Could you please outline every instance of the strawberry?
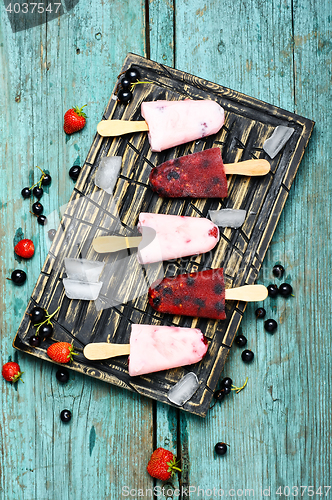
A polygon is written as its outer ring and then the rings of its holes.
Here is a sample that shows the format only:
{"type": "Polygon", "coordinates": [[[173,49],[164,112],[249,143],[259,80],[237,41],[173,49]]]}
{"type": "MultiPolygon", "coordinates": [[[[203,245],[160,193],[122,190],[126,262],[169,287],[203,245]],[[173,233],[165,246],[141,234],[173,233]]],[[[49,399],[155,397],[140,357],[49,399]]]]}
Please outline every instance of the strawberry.
{"type": "Polygon", "coordinates": [[[86,121],[87,115],[81,110],[87,105],[84,105],[81,109],[77,106],[70,109],[65,113],[64,118],[64,129],[65,133],[69,135],[74,133],[84,128],[86,121]]]}
{"type": "Polygon", "coordinates": [[[20,371],[20,367],[17,363],[13,362],[8,362],[3,365],[2,370],[2,375],[5,379],[6,380],[14,383],[19,381],[17,380],[21,380],[23,381],[20,376],[24,373],[20,371]]]}
{"type": "Polygon", "coordinates": [[[34,254],[34,245],[31,239],[21,239],[14,248],[15,253],[19,256],[23,258],[27,259],[31,258],[34,254]]]}
{"type": "Polygon", "coordinates": [[[47,353],[50,358],[55,361],[59,363],[67,363],[73,360],[72,355],[77,355],[78,353],[73,352],[73,347],[70,343],[64,342],[57,342],[53,344],[47,349],[47,353]]]}
{"type": "Polygon", "coordinates": [[[147,466],[147,472],[153,477],[165,481],[171,478],[175,470],[180,471],[182,470],[175,466],[177,465],[176,458],[173,453],[165,449],[160,447],[153,452],[147,466]]]}

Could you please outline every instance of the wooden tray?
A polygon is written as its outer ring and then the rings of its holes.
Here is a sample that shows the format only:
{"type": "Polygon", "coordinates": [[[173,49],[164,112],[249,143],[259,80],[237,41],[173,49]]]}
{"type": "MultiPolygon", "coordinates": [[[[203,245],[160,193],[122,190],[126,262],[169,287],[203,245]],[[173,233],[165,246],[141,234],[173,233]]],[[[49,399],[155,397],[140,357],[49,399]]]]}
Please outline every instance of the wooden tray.
{"type": "Polygon", "coordinates": [[[258,100],[188,74],[145,59],[129,53],[121,71],[135,65],[141,73],[141,79],[152,83],[136,86],[129,106],[121,105],[112,95],[102,119],[141,119],[140,108],[141,101],[162,99],[175,100],[187,98],[216,100],[225,110],[225,124],[217,135],[159,153],[151,153],[146,133],[138,133],[117,138],[102,138],[96,135],[26,310],[27,313],[37,304],[52,313],[61,306],[55,317],[53,338],[44,341],[39,348],[32,348],[27,341],[35,330],[25,313],[14,340],[13,347],[49,361],[46,351],[48,346],[55,341],[70,341],[79,353],[74,362],[68,367],[168,404],[167,391],[189,371],[195,371],[201,386],[191,399],[181,408],[201,416],[206,416],[216,386],[246,306],[244,302],[226,304],[227,320],[219,321],[164,315],[156,312],[148,305],[144,275],[133,273],[134,266],[121,266],[121,273],[111,273],[111,267],[123,259],[135,260],[135,256],[129,257],[127,251],[109,255],[99,255],[92,250],[91,241],[96,236],[109,234],[134,235],[139,214],[142,211],[206,217],[209,209],[231,208],[246,209],[247,217],[241,229],[222,229],[219,244],[210,253],[163,264],[162,272],[169,276],[180,273],[219,267],[224,267],[226,288],[255,282],[313,128],[314,122],[258,100]],[[118,343],[128,343],[131,323],[174,325],[200,328],[210,340],[206,357],[196,365],[133,378],[128,375],[126,356],[100,362],[89,362],[82,354],[83,347],[90,342],[108,341],[118,343]],[[230,163],[253,158],[267,158],[271,164],[271,174],[261,178],[229,177],[229,197],[223,200],[161,199],[147,186],[151,167],[169,159],[212,147],[220,147],[224,163],[230,163]],[[103,260],[107,265],[100,279],[104,283],[98,302],[70,300],[65,296],[62,280],[65,276],[64,257],[80,257],[92,260],[103,260]],[[122,169],[112,196],[94,186],[95,173],[103,156],[123,155],[122,169]],[[291,126],[296,130],[281,152],[272,160],[264,153],[262,146],[277,125],[291,126]]]}

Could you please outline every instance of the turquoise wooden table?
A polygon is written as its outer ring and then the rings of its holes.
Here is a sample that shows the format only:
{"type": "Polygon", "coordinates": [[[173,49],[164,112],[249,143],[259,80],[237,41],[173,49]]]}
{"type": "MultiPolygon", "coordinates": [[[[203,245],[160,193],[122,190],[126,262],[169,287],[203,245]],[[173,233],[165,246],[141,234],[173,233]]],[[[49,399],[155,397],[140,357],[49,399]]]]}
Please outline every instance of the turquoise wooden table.
{"type": "Polygon", "coordinates": [[[63,2],[63,15],[44,24],[14,32],[3,3],[0,7],[0,57],[1,71],[0,126],[1,178],[0,189],[1,215],[1,306],[0,310],[1,364],[11,359],[18,361],[24,373],[24,385],[1,382],[0,463],[0,500],[41,500],[145,498],[210,498],[251,496],[331,498],[331,320],[331,184],[329,170],[332,153],[331,114],[332,45],[331,40],[332,3],[327,0],[287,0],[280,2],[196,0],[102,1],[63,2]],[[72,371],[68,384],[60,385],[55,377],[57,366],[14,350],[11,344],[50,246],[45,228],[37,225],[19,191],[39,180],[37,165],[50,171],[53,181],[43,198],[44,211],[56,220],[75,186],[67,174],[72,164],[83,164],[120,69],[129,51],[241,92],[314,120],[316,125],[261,270],[259,283],[281,282],[271,276],[274,263],[284,264],[287,281],[293,285],[294,297],[266,299],[267,315],[279,321],[276,335],[268,335],[254,313],[257,303],[248,306],[240,327],[256,357],[250,366],[242,362],[239,349],[233,346],[223,373],[240,386],[248,376],[247,388],[217,404],[203,419],[72,371]],[[145,467],[152,451],[159,445],[171,450],[181,459],[182,473],[165,485],[150,478],[145,467]],[[84,131],[67,138],[62,129],[63,113],[74,104],[87,104],[88,121],[84,131]],[[33,260],[17,262],[12,244],[23,236],[34,239],[36,250],[33,260]],[[20,289],[7,280],[13,269],[22,267],[28,274],[27,282],[20,289]],[[222,440],[230,445],[226,456],[216,456],[213,445],[222,440]],[[72,421],[66,425],[58,417],[64,407],[72,411],[72,421]]]}

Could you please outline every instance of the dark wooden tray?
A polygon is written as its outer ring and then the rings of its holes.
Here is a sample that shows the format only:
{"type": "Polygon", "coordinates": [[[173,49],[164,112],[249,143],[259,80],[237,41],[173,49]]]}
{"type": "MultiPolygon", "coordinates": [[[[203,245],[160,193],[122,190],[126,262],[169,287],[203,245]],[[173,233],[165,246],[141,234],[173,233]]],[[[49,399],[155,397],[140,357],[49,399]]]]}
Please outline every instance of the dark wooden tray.
{"type": "Polygon", "coordinates": [[[120,274],[110,272],[111,265],[129,257],[127,251],[103,256],[96,254],[91,247],[91,241],[96,236],[110,234],[128,235],[135,234],[139,212],[144,211],[206,217],[209,209],[238,208],[247,210],[246,221],[240,229],[225,229],[221,231],[220,242],[212,252],[164,264],[162,271],[167,275],[219,267],[224,267],[226,288],[255,282],[313,128],[315,122],[194,76],[145,59],[130,53],[124,62],[123,71],[133,65],[139,69],[142,79],[153,83],[136,86],[131,104],[124,106],[111,97],[102,119],[141,119],[140,104],[145,100],[195,98],[216,100],[225,110],[225,124],[217,135],[159,153],[151,153],[146,133],[138,133],[117,138],[102,138],[96,135],[28,305],[27,313],[37,304],[51,312],[61,307],[55,317],[53,338],[43,342],[39,348],[32,348],[27,341],[35,330],[25,313],[13,343],[13,347],[49,361],[46,349],[53,341],[70,341],[79,354],[68,367],[168,404],[167,391],[190,370],[196,373],[200,383],[199,389],[182,409],[201,416],[206,415],[220,375],[245,309],[246,303],[228,302],[226,308],[227,320],[219,321],[164,315],[156,312],[148,305],[144,275],[133,273],[135,266],[122,266],[120,274]],[[131,323],[174,325],[200,328],[210,340],[206,357],[198,364],[139,377],[131,378],[128,373],[126,356],[100,362],[89,362],[82,354],[83,347],[90,342],[108,341],[128,344],[131,323]],[[271,164],[271,173],[263,178],[229,177],[229,198],[222,200],[172,200],[158,198],[147,185],[151,167],[169,159],[201,150],[213,146],[221,147],[224,163],[230,163],[253,158],[267,158],[271,164]],[[61,279],[65,276],[64,257],[81,257],[93,260],[104,260],[107,266],[100,279],[104,283],[98,303],[67,299],[61,279]],[[107,155],[123,155],[122,169],[112,196],[94,186],[94,177],[101,158],[107,155]],[[296,130],[281,152],[271,161],[261,147],[277,125],[291,126],[296,130]]]}

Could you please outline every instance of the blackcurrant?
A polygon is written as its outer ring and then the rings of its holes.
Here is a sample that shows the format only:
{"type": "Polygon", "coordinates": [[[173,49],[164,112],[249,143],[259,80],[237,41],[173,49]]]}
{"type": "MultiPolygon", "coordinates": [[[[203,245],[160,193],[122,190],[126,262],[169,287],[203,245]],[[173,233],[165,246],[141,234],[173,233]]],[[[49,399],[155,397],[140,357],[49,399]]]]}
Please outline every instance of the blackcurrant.
{"type": "Polygon", "coordinates": [[[35,202],[32,206],[32,212],[36,215],[38,215],[42,214],[43,210],[43,205],[40,203],[39,202],[35,202]]]}
{"type": "Polygon", "coordinates": [[[45,310],[38,306],[37,306],[33,308],[30,314],[32,324],[35,325],[40,323],[44,321],[46,315],[45,310]]]}
{"type": "Polygon", "coordinates": [[[236,336],[235,341],[236,345],[238,345],[240,347],[244,347],[247,343],[247,339],[244,335],[240,334],[236,336]]]}
{"type": "Polygon", "coordinates": [[[283,275],[285,270],[283,266],[279,264],[274,266],[272,271],[274,276],[278,278],[281,278],[283,275]]]}
{"type": "Polygon", "coordinates": [[[139,80],[140,80],[140,74],[138,70],[134,68],[130,68],[126,71],[125,76],[125,78],[129,80],[131,82],[135,82],[139,80]]]}
{"type": "Polygon", "coordinates": [[[222,401],[225,397],[226,394],[225,393],[223,390],[218,390],[214,392],[214,398],[218,401],[222,401]]]}
{"type": "Polygon", "coordinates": [[[50,229],[48,232],[48,236],[51,241],[53,241],[56,234],[56,230],[54,229],[50,229]]]}
{"type": "Polygon", "coordinates": [[[39,336],[35,335],[34,335],[29,338],[29,344],[34,347],[39,347],[41,343],[41,338],[39,336]]]}
{"type": "Polygon", "coordinates": [[[43,188],[39,187],[40,186],[35,186],[33,189],[33,195],[38,199],[40,199],[42,197],[43,193],[43,188]]]}
{"type": "Polygon", "coordinates": [[[255,314],[257,319],[264,318],[266,314],[266,310],[262,307],[256,309],[255,314]]]}
{"type": "Polygon", "coordinates": [[[125,90],[129,90],[130,87],[132,82],[128,79],[125,76],[121,81],[120,83],[123,89],[125,90]]]}
{"type": "Polygon", "coordinates": [[[72,416],[70,410],[64,409],[66,410],[62,410],[60,416],[61,420],[66,423],[70,421],[72,416]]]}
{"type": "Polygon", "coordinates": [[[133,95],[131,91],[129,90],[120,89],[117,94],[117,96],[120,102],[124,104],[128,104],[132,98],[133,95]]]}
{"type": "Polygon", "coordinates": [[[275,298],[278,294],[278,288],[276,284],[271,284],[267,286],[268,294],[268,295],[273,298],[275,298]]]}
{"type": "Polygon", "coordinates": [[[62,383],[67,383],[69,379],[69,371],[64,368],[59,368],[61,369],[57,370],[56,375],[57,380],[62,383]]]}
{"type": "Polygon", "coordinates": [[[21,194],[24,199],[30,198],[31,194],[31,192],[30,188],[26,187],[22,189],[21,194]]]}
{"type": "Polygon", "coordinates": [[[44,339],[52,336],[53,332],[53,328],[51,324],[45,324],[41,326],[38,331],[41,338],[44,339]]]}
{"type": "Polygon", "coordinates": [[[247,349],[243,351],[241,355],[243,361],[247,363],[251,362],[254,358],[254,353],[250,350],[247,349]]]}
{"type": "Polygon", "coordinates": [[[11,275],[11,279],[15,285],[22,285],[26,280],[27,276],[25,272],[22,270],[17,269],[19,270],[14,270],[11,275]]]}
{"type": "Polygon", "coordinates": [[[264,327],[267,332],[272,333],[277,329],[277,322],[273,319],[269,319],[264,322],[264,327]]]}
{"type": "Polygon", "coordinates": [[[37,219],[38,224],[42,225],[43,226],[47,224],[47,217],[44,215],[39,215],[37,219]]]}
{"type": "Polygon", "coordinates": [[[42,181],[42,185],[46,186],[50,184],[52,180],[51,176],[47,173],[43,175],[42,181]]]}
{"type": "Polygon", "coordinates": [[[232,384],[233,384],[232,379],[229,377],[225,377],[221,382],[221,386],[225,388],[227,387],[231,388],[232,384]]]}
{"type": "Polygon", "coordinates": [[[227,444],[222,442],[220,442],[215,445],[215,452],[219,455],[225,455],[227,451],[227,444]]]}
{"type": "Polygon", "coordinates": [[[73,165],[69,171],[69,175],[71,178],[72,179],[76,181],[78,178],[82,167],[75,165],[74,166],[73,165]]]}
{"type": "Polygon", "coordinates": [[[279,287],[279,292],[281,296],[287,297],[293,293],[293,289],[291,285],[287,283],[282,283],[279,287]]]}

